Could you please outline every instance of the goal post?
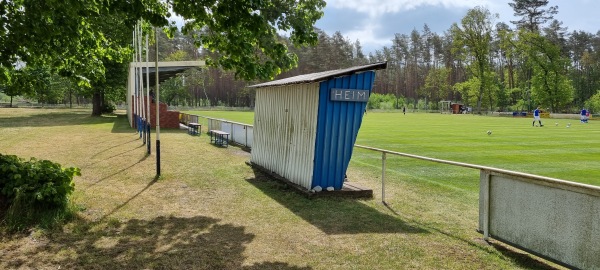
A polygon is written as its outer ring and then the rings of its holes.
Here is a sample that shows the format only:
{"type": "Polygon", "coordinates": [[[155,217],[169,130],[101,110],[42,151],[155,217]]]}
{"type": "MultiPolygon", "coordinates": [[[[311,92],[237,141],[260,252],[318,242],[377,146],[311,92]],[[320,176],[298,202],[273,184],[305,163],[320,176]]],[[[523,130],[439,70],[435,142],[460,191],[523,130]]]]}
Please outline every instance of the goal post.
{"type": "Polygon", "coordinates": [[[444,114],[445,113],[452,114],[451,101],[440,101],[440,113],[444,114]]]}

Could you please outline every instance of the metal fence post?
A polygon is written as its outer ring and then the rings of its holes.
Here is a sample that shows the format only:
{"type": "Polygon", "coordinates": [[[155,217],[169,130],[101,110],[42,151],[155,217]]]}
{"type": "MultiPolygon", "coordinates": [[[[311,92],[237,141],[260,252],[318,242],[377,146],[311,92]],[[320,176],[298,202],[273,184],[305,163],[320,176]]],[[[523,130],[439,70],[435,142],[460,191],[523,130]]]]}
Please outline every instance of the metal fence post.
{"type": "Polygon", "coordinates": [[[485,186],[483,192],[483,208],[484,206],[483,213],[483,230],[484,240],[488,241],[489,237],[489,233],[490,211],[490,195],[491,176],[492,176],[491,172],[487,171],[485,173],[485,186]]]}
{"type": "Polygon", "coordinates": [[[385,199],[385,182],[386,160],[386,153],[384,152],[382,152],[382,203],[385,204],[386,204],[385,199]]]}

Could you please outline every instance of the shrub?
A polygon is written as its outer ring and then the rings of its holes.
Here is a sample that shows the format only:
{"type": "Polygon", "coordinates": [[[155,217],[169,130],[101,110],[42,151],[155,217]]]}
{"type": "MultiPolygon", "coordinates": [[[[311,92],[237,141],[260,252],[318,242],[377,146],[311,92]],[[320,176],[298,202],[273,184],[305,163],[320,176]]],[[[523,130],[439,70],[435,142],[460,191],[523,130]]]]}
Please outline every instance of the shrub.
{"type": "Polygon", "coordinates": [[[396,104],[397,100],[395,96],[391,94],[387,94],[385,95],[376,93],[372,93],[369,98],[367,105],[367,109],[393,109],[393,106],[396,104]],[[386,104],[382,105],[382,103],[388,103],[390,104],[386,104]]]}
{"type": "MultiPolygon", "coordinates": [[[[586,101],[584,106],[592,113],[597,114],[600,112],[600,92],[597,93],[591,97],[586,101]]],[[[580,109],[582,108],[577,108],[580,109]]]]}
{"type": "Polygon", "coordinates": [[[385,102],[381,102],[379,105],[379,109],[384,110],[390,110],[394,109],[394,103],[393,103],[389,101],[385,102]]]}
{"type": "Polygon", "coordinates": [[[111,103],[104,103],[102,106],[102,113],[106,114],[110,114],[115,112],[116,108],[115,104],[111,103]]]}
{"type": "Polygon", "coordinates": [[[64,168],[59,164],[51,161],[32,158],[28,161],[13,155],[0,155],[0,199],[0,203],[4,202],[5,206],[0,209],[7,209],[3,221],[12,229],[20,230],[37,223],[44,223],[50,225],[61,220],[69,214],[69,198],[74,190],[73,176],[80,175],[80,168],[64,168]]]}

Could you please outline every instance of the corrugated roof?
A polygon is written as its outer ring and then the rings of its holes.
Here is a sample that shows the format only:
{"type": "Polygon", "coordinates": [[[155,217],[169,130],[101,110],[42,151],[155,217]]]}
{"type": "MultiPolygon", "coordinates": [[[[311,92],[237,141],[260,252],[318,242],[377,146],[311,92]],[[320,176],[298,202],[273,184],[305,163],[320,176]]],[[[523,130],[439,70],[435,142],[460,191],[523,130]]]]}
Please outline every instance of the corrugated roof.
{"type": "Polygon", "coordinates": [[[257,88],[284,85],[309,83],[327,80],[331,78],[339,77],[356,73],[364,71],[372,70],[387,69],[387,62],[379,62],[372,64],[366,65],[353,67],[344,69],[333,70],[315,73],[301,75],[278,80],[263,83],[250,86],[248,87],[257,88]]]}

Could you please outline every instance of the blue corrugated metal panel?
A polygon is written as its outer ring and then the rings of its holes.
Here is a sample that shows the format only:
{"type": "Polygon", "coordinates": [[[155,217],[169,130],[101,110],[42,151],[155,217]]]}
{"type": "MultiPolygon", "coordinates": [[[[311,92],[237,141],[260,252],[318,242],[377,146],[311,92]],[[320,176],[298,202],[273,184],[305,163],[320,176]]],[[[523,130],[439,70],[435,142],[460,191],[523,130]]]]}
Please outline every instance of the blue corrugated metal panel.
{"type": "Polygon", "coordinates": [[[332,187],[337,190],[342,188],[345,174],[352,155],[353,146],[355,143],[357,135],[366,107],[366,103],[362,102],[330,101],[330,88],[369,90],[370,95],[375,75],[374,70],[328,80],[320,83],[319,96],[319,102],[315,148],[314,170],[313,175],[312,187],[319,186],[323,188],[332,187]]]}

